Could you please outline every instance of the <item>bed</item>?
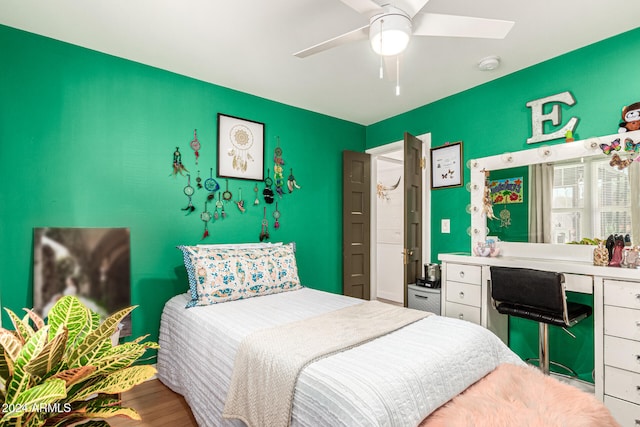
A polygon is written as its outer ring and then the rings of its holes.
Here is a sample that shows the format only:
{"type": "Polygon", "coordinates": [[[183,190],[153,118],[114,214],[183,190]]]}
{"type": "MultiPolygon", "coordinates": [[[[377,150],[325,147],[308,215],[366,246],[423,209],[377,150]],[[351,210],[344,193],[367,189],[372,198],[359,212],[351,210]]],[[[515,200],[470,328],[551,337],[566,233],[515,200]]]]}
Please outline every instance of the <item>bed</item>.
{"type": "MultiPolygon", "coordinates": [[[[213,252],[224,255],[211,265],[211,249],[199,258],[210,262],[207,279],[202,276],[205,272],[197,260],[204,250],[197,249],[184,257],[190,283],[190,292],[173,297],[166,304],[161,317],[158,360],[158,377],[164,384],[185,397],[199,426],[274,426],[272,416],[284,421],[282,425],[301,426],[406,426],[482,425],[482,411],[496,413],[495,407],[483,408],[477,396],[493,396],[491,401],[503,407],[507,420],[512,415],[514,398],[518,405],[532,407],[528,400],[545,405],[545,413],[554,404],[553,399],[541,400],[539,394],[552,390],[563,392],[564,397],[574,399],[572,414],[561,405],[555,410],[560,418],[559,425],[602,426],[617,425],[601,403],[591,396],[542,375],[528,367],[490,331],[469,322],[426,314],[410,317],[403,326],[394,326],[377,336],[365,338],[362,343],[352,344],[306,362],[294,376],[294,387],[290,397],[279,388],[258,383],[265,396],[249,395],[249,406],[259,399],[258,410],[265,412],[255,416],[235,412],[228,407],[240,380],[248,378],[252,381],[265,371],[275,371],[268,358],[258,364],[250,359],[239,375],[238,362],[252,338],[261,337],[267,342],[292,325],[327,325],[329,331],[334,327],[325,317],[370,307],[361,300],[302,287],[299,283],[265,287],[267,292],[259,293],[252,282],[236,298],[232,298],[235,281],[253,277],[247,266],[257,260],[254,250],[213,248],[213,252]],[[522,379],[541,385],[533,394],[518,395],[509,387],[522,379]],[[252,253],[248,262],[229,275],[228,266],[239,263],[237,253],[252,253]],[[225,303],[211,303],[212,296],[223,299],[225,303]],[[215,287],[206,288],[206,283],[215,283],[215,287]],[[486,394],[489,389],[499,390],[493,394],[486,394]],[[247,376],[246,368],[253,369],[247,376]]],[[[262,268],[271,284],[282,278],[282,263],[262,268]]],[[[287,279],[297,279],[297,270],[292,275],[292,248],[280,248],[288,257],[287,279]]],[[[290,349],[276,359],[287,359],[290,349]]],[[[272,259],[274,249],[270,247],[266,252],[272,259]]],[[[388,308],[371,304],[375,310],[388,308]]],[[[415,310],[393,307],[410,313],[415,310]]],[[[350,329],[343,325],[333,330],[350,329]]],[[[496,419],[489,425],[501,425],[496,419]]],[[[264,353],[258,346],[254,353],[264,353]]]]}

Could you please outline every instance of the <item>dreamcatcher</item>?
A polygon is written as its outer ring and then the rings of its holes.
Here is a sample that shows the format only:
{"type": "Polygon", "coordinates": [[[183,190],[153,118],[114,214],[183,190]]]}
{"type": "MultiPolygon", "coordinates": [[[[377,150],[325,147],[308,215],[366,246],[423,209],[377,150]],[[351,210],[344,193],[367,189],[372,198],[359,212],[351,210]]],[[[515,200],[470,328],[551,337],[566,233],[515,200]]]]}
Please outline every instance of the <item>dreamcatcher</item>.
{"type": "Polygon", "coordinates": [[[213,200],[215,196],[215,192],[219,190],[220,187],[217,181],[213,178],[212,173],[212,168],[210,168],[210,177],[205,180],[204,184],[204,188],[208,191],[209,191],[209,194],[207,198],[209,201],[213,200]]]}
{"type": "Polygon", "coordinates": [[[226,201],[224,202],[228,202],[232,200],[232,193],[229,191],[228,186],[228,178],[226,181],[226,189],[222,194],[222,198],[226,201]]]}
{"type": "Polygon", "coordinates": [[[272,204],[274,201],[274,193],[271,187],[273,185],[273,181],[270,176],[270,171],[268,168],[267,175],[267,176],[264,181],[265,183],[265,189],[264,187],[263,193],[264,199],[267,204],[272,204]]]}
{"type": "Polygon", "coordinates": [[[277,141],[277,146],[274,151],[274,175],[276,190],[280,197],[282,197],[283,193],[284,180],[283,173],[283,169],[284,161],[282,158],[282,154],[283,152],[280,146],[279,136],[277,141]]]}
{"type": "Polygon", "coordinates": [[[254,160],[249,151],[253,147],[254,141],[254,137],[250,129],[246,126],[241,124],[237,124],[230,129],[229,134],[230,141],[233,147],[228,150],[228,156],[232,157],[232,165],[233,169],[243,172],[247,172],[248,163],[249,161],[253,162],[254,160]]]}
{"type": "Polygon", "coordinates": [[[500,227],[506,228],[510,226],[511,224],[511,214],[510,212],[507,208],[506,203],[503,208],[500,212],[499,214],[500,220],[500,227]]]}
{"type": "Polygon", "coordinates": [[[207,203],[205,200],[205,206],[204,210],[200,215],[201,220],[204,222],[204,232],[202,238],[203,239],[204,239],[209,236],[208,228],[208,224],[212,217],[210,213],[207,209],[207,203]]]}
{"type": "Polygon", "coordinates": [[[188,172],[188,171],[181,161],[181,154],[178,147],[177,146],[173,154],[173,171],[172,173],[175,177],[178,173],[184,176],[184,172],[188,172]]]}
{"type": "Polygon", "coordinates": [[[289,192],[290,193],[292,193],[294,189],[299,189],[301,188],[297,183],[292,171],[292,169],[290,169],[290,174],[288,177],[287,184],[289,192]]]}
{"type": "Polygon", "coordinates": [[[261,225],[261,232],[259,238],[260,241],[268,240],[269,238],[268,224],[267,215],[267,210],[265,206],[264,208],[263,219],[261,225]]]}
{"type": "Polygon", "coordinates": [[[489,181],[489,171],[484,171],[485,177],[485,181],[483,197],[483,211],[488,219],[497,219],[494,213],[493,209],[493,205],[491,197],[491,191],[489,181]]]}
{"type": "Polygon", "coordinates": [[[190,147],[194,150],[195,154],[195,164],[198,165],[199,151],[201,147],[201,145],[198,139],[197,138],[197,131],[198,130],[194,129],[194,138],[190,143],[190,147]]]}
{"type": "Polygon", "coordinates": [[[188,203],[187,207],[182,209],[183,210],[187,211],[187,215],[195,211],[195,208],[192,203],[192,194],[193,196],[195,189],[191,186],[190,181],[190,176],[191,175],[187,174],[188,181],[187,186],[184,187],[183,192],[188,198],[188,203]]]}
{"type": "Polygon", "coordinates": [[[254,205],[256,205],[256,206],[260,204],[259,195],[259,189],[257,183],[256,183],[254,187],[255,196],[254,205]]]}
{"type": "Polygon", "coordinates": [[[279,210],[278,209],[278,204],[276,201],[276,207],[272,215],[274,215],[273,216],[275,220],[274,224],[274,228],[278,229],[280,225],[279,220],[281,216],[281,214],[279,210]]]}
{"type": "Polygon", "coordinates": [[[241,188],[239,188],[238,199],[236,202],[236,204],[239,210],[243,213],[244,213],[246,209],[244,207],[244,200],[242,200],[242,195],[241,188]]]}

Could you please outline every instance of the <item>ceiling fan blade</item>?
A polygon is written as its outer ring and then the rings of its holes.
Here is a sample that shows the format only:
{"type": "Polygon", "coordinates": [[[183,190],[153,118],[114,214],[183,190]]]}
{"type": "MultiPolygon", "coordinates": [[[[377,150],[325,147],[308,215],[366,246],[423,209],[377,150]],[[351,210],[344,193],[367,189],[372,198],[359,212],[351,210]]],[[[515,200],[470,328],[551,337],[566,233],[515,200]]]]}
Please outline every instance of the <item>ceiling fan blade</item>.
{"type": "Polygon", "coordinates": [[[418,14],[425,6],[429,0],[396,0],[393,2],[394,6],[408,14],[412,18],[418,14]]]}
{"type": "Polygon", "coordinates": [[[341,0],[344,4],[363,15],[370,17],[374,14],[379,13],[383,10],[381,6],[372,0],[341,0]]]}
{"type": "Polygon", "coordinates": [[[366,39],[369,37],[369,24],[360,28],[325,41],[295,53],[293,55],[300,58],[304,58],[311,55],[319,53],[337,46],[356,41],[366,39]]]}
{"type": "Polygon", "coordinates": [[[429,13],[421,13],[416,16],[413,21],[413,35],[430,36],[459,37],[481,38],[500,39],[505,38],[515,23],[511,21],[483,18],[429,13]]]}

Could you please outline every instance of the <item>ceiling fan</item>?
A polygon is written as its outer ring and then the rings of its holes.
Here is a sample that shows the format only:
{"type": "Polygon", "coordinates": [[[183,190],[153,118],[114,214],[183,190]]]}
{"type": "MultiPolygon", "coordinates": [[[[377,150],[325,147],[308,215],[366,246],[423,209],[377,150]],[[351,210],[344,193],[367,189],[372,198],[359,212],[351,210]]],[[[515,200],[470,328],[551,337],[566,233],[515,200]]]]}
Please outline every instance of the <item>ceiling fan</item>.
{"type": "Polygon", "coordinates": [[[501,39],[505,37],[514,25],[513,21],[500,20],[466,16],[425,13],[421,11],[429,0],[392,0],[392,4],[379,4],[371,0],[340,0],[346,5],[369,18],[369,24],[349,32],[294,53],[296,57],[303,58],[332,48],[344,44],[368,38],[374,51],[381,56],[394,56],[403,52],[412,36],[439,36],[501,39]]]}

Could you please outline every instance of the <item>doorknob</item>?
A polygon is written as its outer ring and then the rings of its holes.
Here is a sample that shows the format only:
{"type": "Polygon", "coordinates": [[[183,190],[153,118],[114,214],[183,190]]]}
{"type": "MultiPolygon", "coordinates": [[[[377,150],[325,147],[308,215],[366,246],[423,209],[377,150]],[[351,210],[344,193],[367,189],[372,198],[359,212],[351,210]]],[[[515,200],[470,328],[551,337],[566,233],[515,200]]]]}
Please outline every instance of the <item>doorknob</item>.
{"type": "Polygon", "coordinates": [[[413,255],[413,250],[411,250],[404,248],[401,253],[402,253],[403,257],[403,261],[404,265],[408,265],[409,261],[409,257],[413,255]]]}

